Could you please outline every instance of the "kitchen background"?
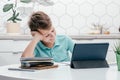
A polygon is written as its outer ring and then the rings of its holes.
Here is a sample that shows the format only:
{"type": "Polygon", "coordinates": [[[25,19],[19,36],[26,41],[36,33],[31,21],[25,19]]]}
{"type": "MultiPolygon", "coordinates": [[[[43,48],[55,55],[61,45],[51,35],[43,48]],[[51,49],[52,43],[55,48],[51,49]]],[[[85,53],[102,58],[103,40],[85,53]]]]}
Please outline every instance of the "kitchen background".
{"type": "MultiPolygon", "coordinates": [[[[58,34],[59,34],[75,35],[71,38],[73,39],[75,37],[80,40],[74,40],[77,42],[109,42],[110,44],[109,49],[107,55],[107,61],[108,59],[109,63],[113,63],[117,61],[116,60],[115,54],[113,50],[113,47],[116,40],[120,39],[119,33],[120,35],[120,33],[118,29],[120,28],[120,0],[32,0],[32,2],[28,3],[22,3],[18,0],[17,7],[17,9],[20,13],[20,17],[22,20],[21,22],[20,20],[21,30],[21,34],[30,34],[30,32],[27,23],[28,20],[30,15],[33,11],[37,11],[40,10],[45,12],[50,16],[53,23],[53,25],[56,29],[58,34]],[[110,34],[108,35],[99,35],[99,31],[101,31],[101,27],[103,31],[104,30],[103,34],[110,34]],[[98,35],[88,35],[89,34],[88,33],[92,34],[96,34],[97,33],[98,35]],[[77,35],[78,37],[74,36],[77,35]],[[84,34],[88,34],[87,35],[85,35],[84,34]],[[53,4],[54,2],[54,6],[53,4]]],[[[30,35],[15,35],[17,36],[6,35],[6,22],[9,17],[11,17],[11,11],[5,12],[3,12],[3,6],[7,3],[13,3],[17,0],[0,0],[0,45],[0,66],[2,65],[15,64],[20,62],[20,60],[21,54],[30,41],[31,39],[30,35]]]]}
{"type": "MultiPolygon", "coordinates": [[[[53,24],[53,25],[56,29],[59,34],[77,35],[84,33],[92,33],[93,29],[93,24],[97,25],[101,25],[111,33],[119,33],[118,29],[120,25],[120,0],[52,0],[54,3],[54,5],[50,6],[43,5],[36,2],[32,2],[27,4],[18,2],[17,7],[18,5],[18,10],[22,19],[21,24],[21,33],[24,34],[29,34],[29,30],[27,24],[28,19],[30,14],[34,11],[36,11],[40,10],[45,12],[51,17],[53,24]]],[[[2,11],[3,5],[7,3],[9,3],[14,1],[16,0],[9,0],[11,1],[5,0],[1,0],[0,3],[1,7],[0,12],[0,33],[2,34],[6,33],[6,24],[5,26],[6,21],[10,15],[10,13],[8,12],[6,13],[2,11]]]]}

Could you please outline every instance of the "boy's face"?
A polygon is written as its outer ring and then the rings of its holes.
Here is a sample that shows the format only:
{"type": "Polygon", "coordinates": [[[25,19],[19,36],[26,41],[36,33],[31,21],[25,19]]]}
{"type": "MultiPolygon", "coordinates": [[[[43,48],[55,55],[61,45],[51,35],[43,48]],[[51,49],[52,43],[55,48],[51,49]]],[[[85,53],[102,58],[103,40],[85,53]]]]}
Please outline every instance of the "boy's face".
{"type": "Polygon", "coordinates": [[[51,29],[46,30],[42,29],[38,29],[39,32],[44,36],[43,41],[43,42],[50,43],[54,43],[55,42],[56,32],[54,27],[49,28],[51,29]]]}

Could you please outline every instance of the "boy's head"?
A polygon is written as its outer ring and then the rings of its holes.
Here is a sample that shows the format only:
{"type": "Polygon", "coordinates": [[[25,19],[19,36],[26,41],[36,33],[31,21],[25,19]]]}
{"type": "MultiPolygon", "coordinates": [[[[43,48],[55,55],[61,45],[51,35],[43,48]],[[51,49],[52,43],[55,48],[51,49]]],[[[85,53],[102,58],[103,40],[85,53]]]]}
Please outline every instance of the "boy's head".
{"type": "Polygon", "coordinates": [[[29,27],[31,31],[38,31],[38,29],[41,29],[46,30],[51,28],[52,24],[50,19],[48,15],[41,11],[37,11],[39,12],[36,12],[32,14],[28,23],[29,27]]]}
{"type": "Polygon", "coordinates": [[[43,41],[44,42],[53,42],[51,43],[55,42],[55,38],[56,34],[55,28],[53,27],[50,19],[48,15],[43,12],[39,11],[37,12],[36,12],[32,14],[28,23],[29,27],[31,31],[37,31],[38,32],[45,37],[43,41]]]}

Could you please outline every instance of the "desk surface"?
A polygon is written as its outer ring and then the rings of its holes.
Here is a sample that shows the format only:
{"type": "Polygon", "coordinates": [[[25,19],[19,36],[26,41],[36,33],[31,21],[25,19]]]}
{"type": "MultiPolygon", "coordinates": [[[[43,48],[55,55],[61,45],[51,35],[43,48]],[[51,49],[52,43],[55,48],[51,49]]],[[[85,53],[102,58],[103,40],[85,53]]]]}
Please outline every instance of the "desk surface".
{"type": "Polygon", "coordinates": [[[116,64],[110,65],[110,67],[108,68],[102,68],[86,69],[71,69],[69,65],[67,64],[59,63],[58,65],[60,66],[57,68],[52,69],[40,70],[36,70],[35,72],[19,71],[12,71],[7,69],[11,67],[14,68],[12,67],[16,68],[17,66],[17,69],[20,65],[18,64],[5,66],[1,66],[0,69],[0,75],[2,76],[11,77],[25,79],[40,80],[119,80],[120,78],[120,73],[117,69],[116,64]]]}

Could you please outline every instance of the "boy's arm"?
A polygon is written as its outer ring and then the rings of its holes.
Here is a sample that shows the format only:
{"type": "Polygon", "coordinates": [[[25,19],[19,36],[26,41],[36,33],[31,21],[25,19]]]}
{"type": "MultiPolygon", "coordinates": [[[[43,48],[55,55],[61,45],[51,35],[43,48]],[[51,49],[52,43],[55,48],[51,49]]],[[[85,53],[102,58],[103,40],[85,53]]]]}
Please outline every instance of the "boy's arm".
{"type": "Polygon", "coordinates": [[[37,44],[41,39],[42,41],[42,35],[40,33],[36,32],[32,32],[32,36],[34,36],[33,40],[31,41],[25,49],[21,57],[34,57],[34,50],[37,44]]]}

